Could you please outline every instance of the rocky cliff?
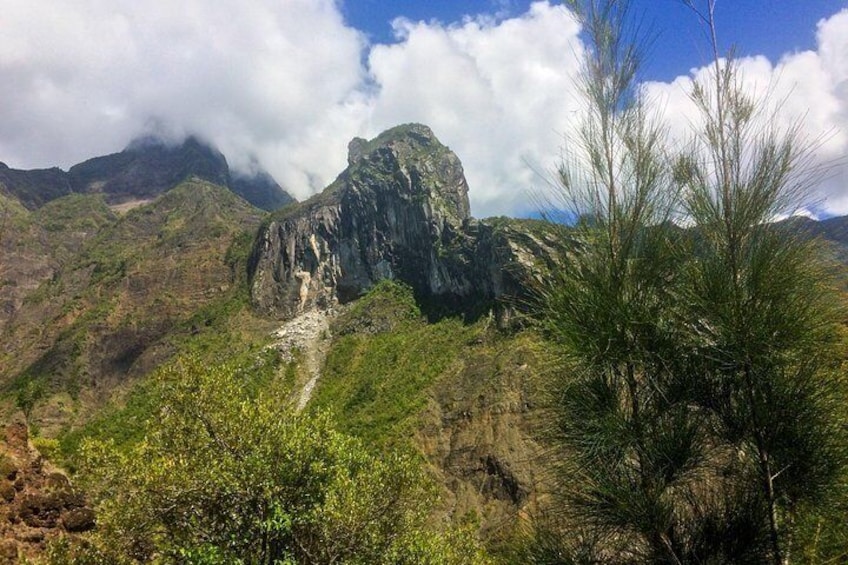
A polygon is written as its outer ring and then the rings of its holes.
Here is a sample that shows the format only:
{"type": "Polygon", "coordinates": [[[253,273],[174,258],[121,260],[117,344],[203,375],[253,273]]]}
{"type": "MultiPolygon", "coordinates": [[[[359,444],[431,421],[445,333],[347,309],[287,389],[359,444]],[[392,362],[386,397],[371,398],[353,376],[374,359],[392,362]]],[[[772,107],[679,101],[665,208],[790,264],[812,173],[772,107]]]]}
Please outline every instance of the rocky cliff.
{"type": "Polygon", "coordinates": [[[394,127],[370,141],[356,138],[349,145],[348,167],[325,191],[298,205],[291,206],[273,215],[257,239],[251,262],[252,294],[255,305],[265,312],[286,319],[314,307],[323,308],[355,299],[381,279],[398,279],[410,285],[421,298],[437,298],[440,302],[468,307],[485,303],[518,292],[538,261],[550,256],[546,242],[526,233],[513,238],[507,222],[480,222],[470,217],[467,184],[460,161],[450,149],[439,142],[428,127],[416,123],[394,127]]]}
{"type": "Polygon", "coordinates": [[[6,426],[4,437],[0,438],[0,529],[0,565],[16,564],[38,555],[45,549],[47,543],[58,536],[88,531],[95,527],[95,516],[82,493],[74,488],[65,474],[53,468],[29,443],[27,427],[23,422],[12,422],[6,426]]]}

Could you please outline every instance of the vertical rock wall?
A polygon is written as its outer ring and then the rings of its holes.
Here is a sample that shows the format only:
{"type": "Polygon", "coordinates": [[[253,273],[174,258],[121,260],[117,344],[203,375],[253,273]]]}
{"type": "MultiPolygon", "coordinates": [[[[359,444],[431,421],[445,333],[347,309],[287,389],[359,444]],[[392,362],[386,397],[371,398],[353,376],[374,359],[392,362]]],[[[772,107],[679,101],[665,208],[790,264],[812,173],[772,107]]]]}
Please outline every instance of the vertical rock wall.
{"type": "Polygon", "coordinates": [[[349,167],[322,193],[275,216],[258,238],[252,261],[253,299],[261,309],[288,318],[312,307],[324,307],[354,299],[378,280],[392,277],[407,282],[420,293],[431,295],[468,295],[474,286],[465,270],[445,259],[453,246],[465,239],[463,227],[469,219],[468,188],[459,158],[435,138],[428,127],[420,125],[405,125],[387,131],[371,142],[356,138],[349,146],[349,167]]]}

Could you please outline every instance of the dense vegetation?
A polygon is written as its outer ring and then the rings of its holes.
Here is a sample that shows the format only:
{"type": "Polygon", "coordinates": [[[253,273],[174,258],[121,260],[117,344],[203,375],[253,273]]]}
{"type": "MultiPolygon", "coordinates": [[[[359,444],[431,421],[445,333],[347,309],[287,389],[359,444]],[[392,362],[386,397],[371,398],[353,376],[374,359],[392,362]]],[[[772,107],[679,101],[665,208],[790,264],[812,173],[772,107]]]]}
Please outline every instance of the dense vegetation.
{"type": "MultiPolygon", "coordinates": [[[[41,452],[73,474],[98,514],[94,532],[54,540],[44,560],[49,564],[168,563],[220,564],[525,562],[530,563],[840,563],[848,554],[848,439],[843,314],[824,250],[793,223],[774,224],[801,202],[807,182],[804,147],[792,131],[776,131],[758,102],[742,91],[735,62],[717,57],[711,76],[691,93],[702,115],[685,150],[672,150],[649,102],[638,95],[639,50],[632,40],[624,1],[571,2],[592,45],[583,75],[588,109],[583,129],[568,139],[572,159],[561,169],[562,201],[554,204],[558,222],[493,219],[491,226],[537,238],[563,254],[559,268],[539,270],[533,327],[498,328],[494,314],[469,322],[436,307],[428,321],[409,286],[383,280],[333,319],[321,378],[305,411],[294,409],[304,374],[299,351],[286,363],[267,344],[273,323],[252,311],[246,267],[260,213],[220,187],[192,180],[119,217],[98,195],[70,195],[28,212],[0,193],[0,245],[13,229],[42,226],[56,273],[25,297],[40,314],[7,326],[21,344],[0,357],[4,400],[22,410],[35,437],[40,431],[32,414],[69,399],[82,422],[34,439],[41,452]],[[114,393],[113,402],[79,399],[99,386],[114,393]],[[543,376],[549,376],[547,410],[539,410],[543,376]],[[41,335],[50,348],[40,351],[32,338],[41,335]],[[151,375],[131,367],[159,367],[151,375]]],[[[702,15],[711,33],[714,1],[702,15]]],[[[303,207],[332,197],[332,188],[303,207]]]]}
{"type": "Polygon", "coordinates": [[[320,409],[330,409],[344,419],[348,431],[369,441],[385,441],[393,437],[403,436],[402,428],[412,431],[417,423],[415,419],[425,405],[427,393],[437,379],[456,366],[464,346],[475,336],[479,336],[483,329],[480,325],[467,326],[460,320],[451,317],[430,325],[425,322],[409,287],[385,280],[358,302],[336,322],[336,330],[340,335],[327,358],[321,383],[311,406],[320,409]]]}
{"type": "Polygon", "coordinates": [[[483,561],[470,532],[428,521],[435,494],[415,455],[392,452],[379,454],[369,451],[361,441],[335,431],[326,415],[298,415],[284,399],[290,394],[284,383],[260,365],[246,367],[226,361],[211,367],[190,355],[169,366],[157,376],[158,402],[155,417],[147,420],[144,439],[129,446],[117,446],[113,441],[86,441],[82,447],[80,478],[96,504],[99,526],[95,534],[80,542],[67,540],[53,546],[50,563],[131,563],[136,562],[226,564],[337,563],[474,563],[483,561]]]}
{"type": "MultiPolygon", "coordinates": [[[[579,246],[541,292],[541,320],[571,366],[558,382],[554,437],[563,450],[559,491],[563,512],[560,534],[542,535],[534,557],[542,562],[666,563],[787,563],[795,553],[813,562],[845,558],[846,540],[833,541],[843,522],[830,512],[835,500],[845,501],[846,430],[844,369],[841,365],[838,299],[815,241],[772,224],[802,202],[810,177],[803,145],[794,132],[775,129],[762,103],[743,91],[735,62],[717,56],[710,78],[696,82],[691,98],[702,114],[690,146],[682,155],[671,150],[646,101],[635,89],[641,54],[630,33],[626,2],[574,2],[593,49],[585,65],[584,83],[589,112],[572,148],[576,166],[563,165],[560,176],[564,202],[579,221],[572,234],[579,246]],[[805,539],[804,524],[816,523],[817,539],[805,539]],[[683,218],[689,226],[685,232],[672,221],[683,218]]],[[[713,1],[701,16],[713,34],[713,1]]]]}

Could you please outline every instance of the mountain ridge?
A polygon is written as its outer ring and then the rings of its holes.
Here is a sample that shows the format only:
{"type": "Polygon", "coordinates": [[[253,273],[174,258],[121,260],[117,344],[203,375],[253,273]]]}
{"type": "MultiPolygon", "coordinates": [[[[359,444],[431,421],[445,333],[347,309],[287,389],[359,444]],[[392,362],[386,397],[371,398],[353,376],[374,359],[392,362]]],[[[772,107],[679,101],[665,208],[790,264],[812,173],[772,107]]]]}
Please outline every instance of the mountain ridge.
{"type": "MultiPolygon", "coordinates": [[[[376,446],[413,445],[439,482],[445,517],[476,517],[482,537],[502,542],[545,496],[544,446],[533,425],[540,406],[540,381],[556,362],[537,332],[509,318],[527,304],[534,281],[554,266],[568,240],[567,227],[535,220],[471,217],[462,162],[426,125],[405,123],[370,140],[355,139],[349,144],[348,166],[321,194],[267,213],[248,204],[229,187],[193,175],[164,190],[141,185],[137,188],[145,200],[129,211],[117,213],[105,184],[83,193],[71,192],[30,209],[0,189],[0,219],[9,221],[0,238],[0,399],[7,414],[16,414],[27,403],[29,425],[46,441],[57,439],[67,463],[83,437],[136,441],[143,419],[155,418],[157,406],[145,390],[151,374],[185,353],[198,354],[210,365],[240,355],[250,371],[259,357],[277,355],[279,377],[293,387],[293,398],[306,398],[304,383],[314,386],[302,409],[331,412],[342,428],[376,446]],[[320,355],[295,340],[308,314],[327,314],[309,335],[320,355]]],[[[848,217],[817,222],[795,218],[798,228],[826,240],[837,258],[848,257],[848,217]]],[[[130,171],[133,154],[86,160],[75,172],[78,183],[97,183],[105,177],[99,169],[130,171]]],[[[226,160],[201,148],[194,155],[220,173],[226,160]]],[[[141,140],[126,152],[148,152],[157,140],[141,140]]],[[[47,169],[45,195],[63,187],[47,169]]]]}
{"type": "Polygon", "coordinates": [[[27,170],[12,169],[0,162],[0,189],[15,197],[29,209],[36,209],[57,198],[71,194],[103,194],[110,205],[118,205],[130,201],[148,200],[189,178],[196,177],[226,187],[260,209],[271,210],[284,206],[295,200],[268,173],[260,168],[250,172],[231,171],[225,156],[214,147],[193,136],[189,136],[180,143],[173,144],[154,137],[136,138],[121,152],[91,158],[70,167],[67,172],[58,168],[27,170]]]}

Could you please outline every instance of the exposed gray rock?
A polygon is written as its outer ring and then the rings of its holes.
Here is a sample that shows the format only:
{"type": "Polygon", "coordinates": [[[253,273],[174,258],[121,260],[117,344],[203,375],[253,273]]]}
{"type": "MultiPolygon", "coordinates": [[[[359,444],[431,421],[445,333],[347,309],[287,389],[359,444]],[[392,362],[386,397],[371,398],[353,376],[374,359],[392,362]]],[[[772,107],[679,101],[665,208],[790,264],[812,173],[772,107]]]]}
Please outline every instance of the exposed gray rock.
{"type": "Polygon", "coordinates": [[[324,311],[315,309],[286,322],[274,332],[274,342],[270,346],[278,351],[282,360],[288,362],[295,359],[296,353],[300,355],[307,372],[307,379],[300,390],[296,406],[298,412],[303,410],[309,401],[319,378],[330,344],[330,320],[336,315],[336,311],[324,311]]]}
{"type": "Polygon", "coordinates": [[[323,193],[274,215],[257,239],[251,262],[252,296],[257,308],[286,320],[315,307],[325,309],[356,298],[380,279],[397,279],[409,283],[420,297],[435,297],[450,304],[469,305],[515,293],[537,259],[538,245],[531,245],[524,259],[518,251],[527,244],[507,237],[510,230],[472,219],[469,212],[468,187],[459,158],[438,140],[427,126],[412,124],[392,128],[371,141],[355,138],[349,145],[348,167],[323,193]]]}

